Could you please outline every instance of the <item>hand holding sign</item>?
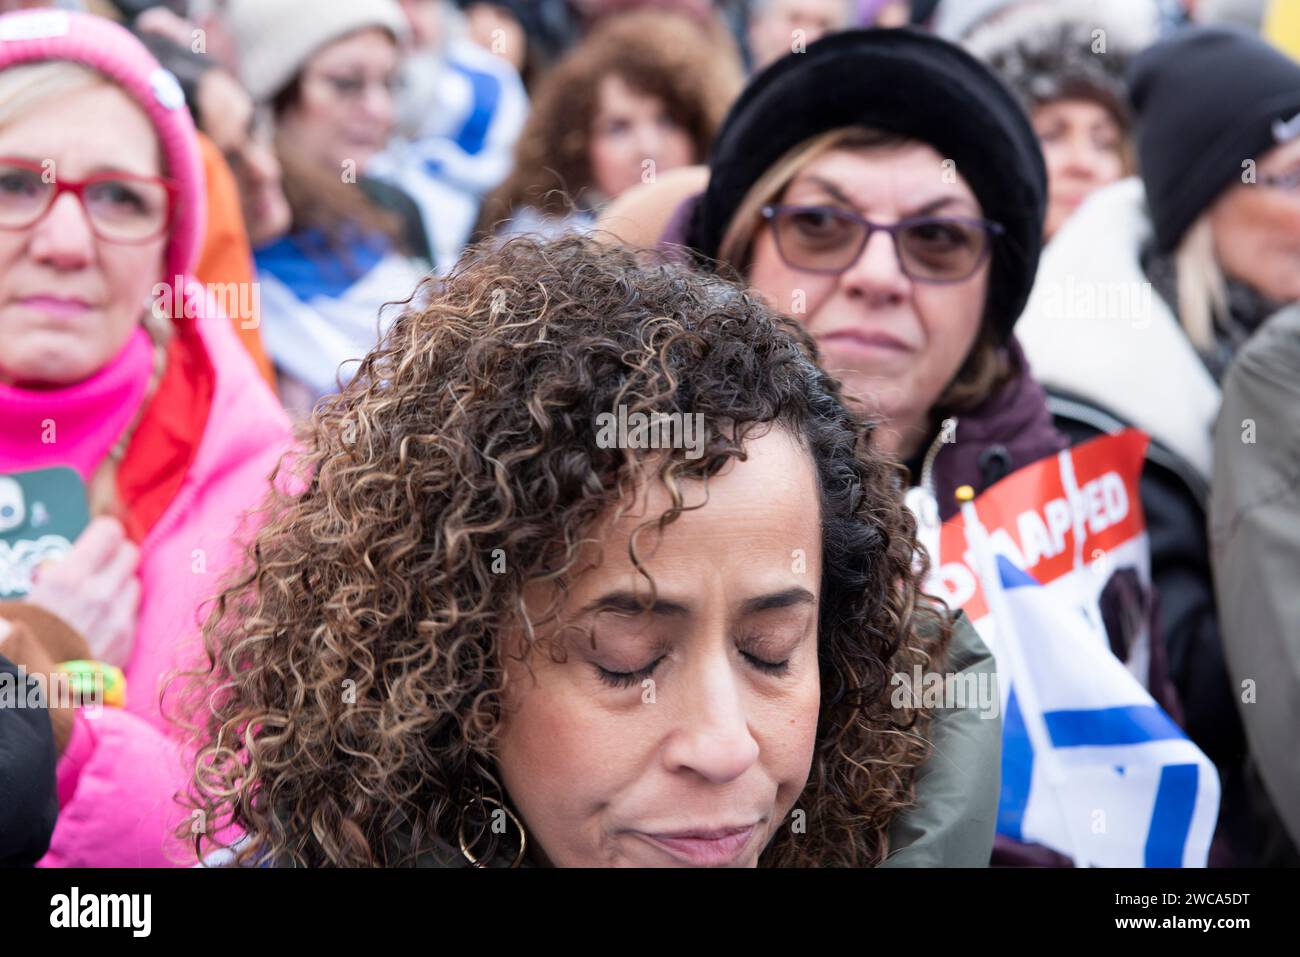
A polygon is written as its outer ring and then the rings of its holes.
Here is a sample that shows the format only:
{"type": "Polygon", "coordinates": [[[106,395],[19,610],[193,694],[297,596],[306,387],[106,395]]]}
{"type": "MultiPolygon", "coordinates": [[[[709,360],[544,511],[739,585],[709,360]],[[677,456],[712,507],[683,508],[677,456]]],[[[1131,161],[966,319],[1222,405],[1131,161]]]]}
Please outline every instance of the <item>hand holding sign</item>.
{"type": "Polygon", "coordinates": [[[86,638],[95,659],[123,667],[130,657],[135,635],[140,594],[139,580],[136,574],[139,558],[138,549],[127,538],[121,523],[110,517],[100,517],[91,522],[65,557],[43,566],[27,600],[59,616],[86,638]]]}

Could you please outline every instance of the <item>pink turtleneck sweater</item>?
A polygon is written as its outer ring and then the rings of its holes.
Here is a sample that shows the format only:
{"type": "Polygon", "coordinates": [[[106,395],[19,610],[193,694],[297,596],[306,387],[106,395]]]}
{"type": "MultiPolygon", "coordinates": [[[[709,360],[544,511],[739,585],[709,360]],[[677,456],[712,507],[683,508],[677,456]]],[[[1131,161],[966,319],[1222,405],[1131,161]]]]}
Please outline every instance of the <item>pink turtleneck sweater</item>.
{"type": "Polygon", "coordinates": [[[153,364],[153,349],[149,335],[142,326],[137,328],[119,354],[91,377],[76,384],[48,389],[36,389],[0,384],[0,474],[59,466],[71,466],[87,481],[136,414],[148,388],[153,364]]]}

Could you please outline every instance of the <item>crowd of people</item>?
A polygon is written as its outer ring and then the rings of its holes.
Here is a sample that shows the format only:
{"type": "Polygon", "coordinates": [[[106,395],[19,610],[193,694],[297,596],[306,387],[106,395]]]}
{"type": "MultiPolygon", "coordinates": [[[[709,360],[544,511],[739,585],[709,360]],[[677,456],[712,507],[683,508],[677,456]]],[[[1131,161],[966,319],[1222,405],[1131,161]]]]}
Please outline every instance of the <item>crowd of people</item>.
{"type": "Polygon", "coordinates": [[[1217,771],[1221,794],[1209,865],[1300,866],[1300,624],[1300,129],[1300,4],[1278,0],[68,0],[0,3],[0,527],[38,533],[42,476],[74,470],[88,517],[64,550],[23,567],[16,536],[0,544],[0,864],[51,866],[655,866],[1069,866],[1086,862],[999,826],[1004,724],[973,707],[897,701],[895,676],[921,669],[983,680],[1000,669],[975,626],[928,587],[936,530],[1009,475],[1099,437],[1138,428],[1149,437],[1139,483],[1149,580],[1101,596],[1110,648],[1217,771]],[[56,677],[76,669],[127,694],[105,708],[57,700],[56,677]],[[639,415],[672,440],[604,431],[639,415]]]}

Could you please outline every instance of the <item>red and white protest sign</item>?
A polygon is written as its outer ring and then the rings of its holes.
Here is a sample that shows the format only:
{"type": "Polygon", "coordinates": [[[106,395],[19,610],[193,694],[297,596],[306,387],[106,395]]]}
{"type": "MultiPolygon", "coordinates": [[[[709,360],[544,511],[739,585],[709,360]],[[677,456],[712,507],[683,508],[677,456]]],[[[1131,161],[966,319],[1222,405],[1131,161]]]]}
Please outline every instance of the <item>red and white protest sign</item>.
{"type": "MultiPolygon", "coordinates": [[[[1045,587],[1062,614],[1084,615],[1102,640],[1107,635],[1099,619],[1103,592],[1119,575],[1135,576],[1137,586],[1149,592],[1151,579],[1148,542],[1138,486],[1148,440],[1146,433],[1130,428],[1113,436],[1102,436],[1018,470],[983,492],[974,502],[994,550],[1031,575],[1045,587]]],[[[964,522],[960,513],[940,526],[936,541],[928,535],[932,566],[927,590],[964,611],[980,631],[989,610],[976,572],[977,564],[968,547],[964,522]]],[[[1130,671],[1146,686],[1149,663],[1149,635],[1145,629],[1136,639],[1129,635],[1124,659],[1130,671]]]]}

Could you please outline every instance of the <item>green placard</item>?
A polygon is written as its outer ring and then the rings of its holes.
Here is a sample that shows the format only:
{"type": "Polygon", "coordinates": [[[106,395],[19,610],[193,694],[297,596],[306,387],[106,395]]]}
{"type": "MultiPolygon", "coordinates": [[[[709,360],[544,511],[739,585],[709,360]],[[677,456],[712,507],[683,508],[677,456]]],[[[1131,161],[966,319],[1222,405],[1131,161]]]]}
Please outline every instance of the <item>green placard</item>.
{"type": "Polygon", "coordinates": [[[63,557],[89,523],[88,501],[85,485],[76,471],[66,466],[0,475],[0,600],[21,598],[31,591],[33,572],[45,561],[63,557]]]}

